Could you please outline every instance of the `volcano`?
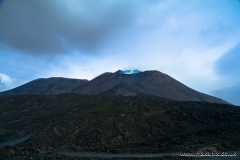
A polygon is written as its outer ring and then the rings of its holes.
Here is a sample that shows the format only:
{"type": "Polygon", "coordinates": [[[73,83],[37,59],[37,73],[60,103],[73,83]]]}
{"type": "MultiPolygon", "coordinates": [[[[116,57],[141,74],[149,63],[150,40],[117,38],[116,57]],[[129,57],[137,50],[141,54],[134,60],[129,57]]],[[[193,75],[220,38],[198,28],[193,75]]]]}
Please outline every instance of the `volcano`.
{"type": "Polygon", "coordinates": [[[85,84],[74,89],[71,93],[85,94],[92,95],[96,94],[117,95],[129,96],[146,95],[152,95],[164,98],[180,101],[204,101],[214,103],[228,103],[220,99],[206,94],[201,93],[190,88],[171,77],[166,74],[162,73],[158,71],[149,71],[139,72],[132,74],[123,74],[123,71],[119,70],[113,73],[108,72],[104,73],[85,84]]]}
{"type": "Polygon", "coordinates": [[[66,93],[70,93],[92,95],[104,94],[105,95],[113,95],[132,96],[145,95],[156,96],[168,99],[180,101],[204,101],[214,103],[228,103],[221,99],[196,91],[190,88],[166,74],[162,73],[158,71],[147,71],[141,72],[137,70],[129,70],[125,71],[119,70],[113,73],[107,72],[102,74],[95,78],[90,81],[86,80],[74,79],[60,78],[38,79],[23,85],[11,90],[0,93],[0,95],[40,94],[45,95],[52,95],[66,93]]]}
{"type": "Polygon", "coordinates": [[[115,154],[136,153],[163,153],[172,152],[187,153],[226,152],[239,150],[240,146],[240,112],[239,107],[230,104],[218,98],[201,93],[190,88],[166,74],[156,71],[142,71],[144,72],[122,71],[120,70],[113,73],[107,72],[100,75],[90,81],[77,79],[57,78],[37,79],[11,90],[0,93],[0,118],[0,159],[43,159],[47,157],[51,159],[60,159],[58,158],[69,159],[67,154],[62,156],[59,151],[64,151],[64,153],[107,153],[115,154]]]}

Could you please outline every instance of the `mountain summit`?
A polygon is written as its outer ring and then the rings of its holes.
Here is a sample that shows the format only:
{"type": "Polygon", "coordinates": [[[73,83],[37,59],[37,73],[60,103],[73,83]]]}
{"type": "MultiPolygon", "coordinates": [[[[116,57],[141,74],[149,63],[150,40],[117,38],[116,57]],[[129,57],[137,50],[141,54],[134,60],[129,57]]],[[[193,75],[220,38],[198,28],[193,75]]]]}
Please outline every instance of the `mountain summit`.
{"type": "Polygon", "coordinates": [[[141,72],[137,70],[129,70],[125,71],[119,70],[113,73],[107,72],[102,74],[95,78],[90,81],[84,80],[70,79],[62,78],[38,79],[23,85],[11,90],[0,93],[0,95],[8,95],[31,94],[52,94],[71,93],[93,95],[99,94],[112,95],[134,96],[141,95],[150,95],[180,101],[203,101],[215,103],[228,103],[221,99],[205,94],[201,93],[190,88],[166,74],[162,73],[158,71],[147,71],[141,72]]]}
{"type": "Polygon", "coordinates": [[[122,70],[119,71],[121,75],[122,74],[136,74],[140,72],[141,72],[141,71],[134,69],[136,70],[132,70],[120,71],[122,70]]]}

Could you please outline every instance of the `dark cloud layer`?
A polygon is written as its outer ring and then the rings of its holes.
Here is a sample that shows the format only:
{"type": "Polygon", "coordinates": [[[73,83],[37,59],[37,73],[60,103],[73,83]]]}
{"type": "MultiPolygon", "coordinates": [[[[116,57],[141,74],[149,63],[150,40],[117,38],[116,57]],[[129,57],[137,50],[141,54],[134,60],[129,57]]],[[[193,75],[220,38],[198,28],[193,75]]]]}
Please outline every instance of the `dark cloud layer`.
{"type": "Polygon", "coordinates": [[[104,44],[109,43],[114,39],[116,35],[121,35],[124,33],[124,29],[131,26],[137,13],[137,6],[138,2],[131,2],[123,0],[121,1],[109,1],[103,0],[98,2],[90,0],[85,1],[81,0],[77,1],[51,0],[52,1],[46,0],[12,0],[10,1],[5,1],[0,9],[0,43],[7,48],[15,50],[22,53],[35,54],[51,54],[62,53],[74,50],[93,51],[100,48],[104,44]]]}

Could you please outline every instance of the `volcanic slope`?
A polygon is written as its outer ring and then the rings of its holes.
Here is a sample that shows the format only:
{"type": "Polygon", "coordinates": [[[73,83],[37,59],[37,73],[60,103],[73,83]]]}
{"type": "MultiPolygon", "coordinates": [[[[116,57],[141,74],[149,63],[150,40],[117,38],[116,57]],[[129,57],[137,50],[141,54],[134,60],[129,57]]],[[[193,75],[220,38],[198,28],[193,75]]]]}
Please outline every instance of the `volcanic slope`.
{"type": "MultiPolygon", "coordinates": [[[[57,151],[111,153],[135,153],[190,152],[194,153],[207,152],[227,152],[240,150],[240,111],[238,106],[203,102],[163,100],[155,96],[120,96],[98,95],[61,94],[57,95],[30,95],[0,96],[0,159],[32,159],[36,160],[43,159],[68,159],[54,153],[57,151]],[[28,135],[32,135],[28,140],[11,147],[7,144],[16,138],[28,135]]],[[[164,159],[174,159],[172,158],[161,158],[164,159]]],[[[82,159],[77,157],[75,159],[82,159]]]]}
{"type": "Polygon", "coordinates": [[[51,95],[67,93],[73,93],[91,95],[96,95],[100,94],[109,95],[121,95],[126,96],[147,95],[156,96],[169,99],[180,101],[204,101],[214,103],[228,103],[220,99],[206,94],[204,94],[196,91],[188,87],[176,80],[166,74],[162,73],[158,71],[150,71],[138,72],[134,74],[124,74],[124,71],[119,70],[113,73],[108,72],[104,73],[90,81],[86,80],[77,79],[57,78],[58,77],[53,78],[43,79],[43,78],[35,80],[18,87],[11,90],[0,93],[0,95],[21,95],[30,94],[51,95]]]}
{"type": "Polygon", "coordinates": [[[131,96],[142,95],[153,95],[164,98],[181,101],[204,101],[214,103],[228,103],[221,99],[205,94],[199,92],[192,89],[188,87],[176,80],[166,74],[162,73],[158,71],[147,71],[141,72],[134,74],[121,74],[124,72],[120,70],[114,73],[106,72],[83,85],[74,89],[71,93],[85,94],[92,95],[96,94],[115,95],[131,96]]]}
{"type": "Polygon", "coordinates": [[[22,95],[31,94],[48,95],[52,95],[70,92],[71,91],[75,88],[76,88],[88,82],[88,80],[77,79],[73,79],[57,77],[54,77],[50,78],[42,78],[34,80],[18,87],[4,92],[1,92],[0,95],[22,95]]]}

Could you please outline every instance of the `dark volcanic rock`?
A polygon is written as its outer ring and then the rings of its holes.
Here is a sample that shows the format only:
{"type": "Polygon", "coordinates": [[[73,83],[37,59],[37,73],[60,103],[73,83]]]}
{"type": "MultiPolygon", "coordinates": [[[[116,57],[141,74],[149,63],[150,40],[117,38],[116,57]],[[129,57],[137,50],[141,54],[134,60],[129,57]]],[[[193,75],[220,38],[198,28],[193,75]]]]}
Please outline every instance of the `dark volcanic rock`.
{"type": "Polygon", "coordinates": [[[118,96],[96,95],[61,94],[63,95],[50,95],[0,96],[0,110],[2,114],[0,116],[0,141],[1,143],[22,135],[33,134],[33,136],[28,140],[11,147],[0,147],[0,156],[11,157],[19,156],[22,159],[30,159],[30,157],[40,157],[44,156],[53,158],[58,156],[52,152],[57,151],[98,152],[127,153],[146,153],[202,151],[232,151],[240,149],[240,111],[239,107],[225,104],[220,104],[203,102],[181,101],[173,101],[151,96],[118,96]]]}

